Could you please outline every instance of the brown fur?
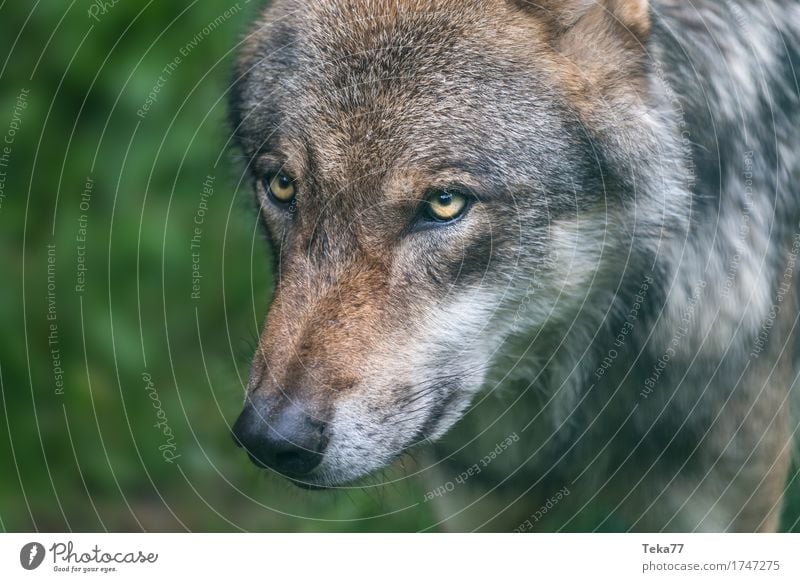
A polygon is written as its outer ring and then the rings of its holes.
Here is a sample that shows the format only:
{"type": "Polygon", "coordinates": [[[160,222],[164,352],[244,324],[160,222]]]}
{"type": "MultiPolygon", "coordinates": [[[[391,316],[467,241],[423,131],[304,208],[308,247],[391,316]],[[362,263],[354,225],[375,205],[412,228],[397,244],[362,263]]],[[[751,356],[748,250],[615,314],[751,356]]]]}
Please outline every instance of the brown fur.
{"type": "MultiPolygon", "coordinates": [[[[324,201],[305,200],[306,207],[289,236],[277,245],[284,250],[280,279],[254,368],[254,390],[287,394],[312,386],[322,409],[330,409],[338,394],[359,386],[375,397],[375,390],[359,381],[371,370],[363,355],[402,328],[408,307],[395,298],[422,293],[426,283],[408,274],[392,280],[386,258],[392,254],[408,211],[432,185],[458,183],[472,186],[471,175],[449,168],[425,168],[427,151],[440,145],[440,137],[420,135],[400,150],[383,140],[392,139],[388,126],[383,134],[374,124],[376,111],[386,118],[431,114],[411,108],[391,82],[371,93],[369,102],[356,102],[357,94],[348,95],[347,79],[328,78],[330,90],[342,92],[338,95],[318,96],[316,123],[307,130],[313,153],[302,142],[286,139],[280,142],[282,168],[302,184],[312,178],[337,196],[337,216],[323,213],[324,201]],[[377,209],[384,215],[372,217],[385,229],[362,228],[358,217],[377,209]],[[338,239],[350,238],[353,244],[328,248],[323,240],[335,232],[338,239]],[[320,100],[334,99],[351,108],[349,117],[320,100]],[[378,187],[382,189],[379,206],[364,194],[378,187]],[[341,263],[333,273],[320,262],[341,263]],[[341,215],[352,217],[346,222],[336,222],[341,215]],[[386,159],[393,159],[393,167],[383,167],[386,159]]],[[[304,3],[301,10],[295,1],[278,5],[245,40],[237,69],[242,72],[253,66],[262,38],[298,10],[311,45],[328,49],[331,57],[363,55],[379,48],[404,21],[447,18],[448,35],[472,36],[484,51],[514,63],[529,75],[548,75],[548,84],[562,88],[564,98],[582,115],[594,122],[606,112],[605,101],[636,99],[631,82],[641,75],[629,61],[640,59],[648,26],[647,15],[640,2],[614,1],[604,5],[574,1],[536,7],[523,2],[516,7],[506,1],[420,0],[375,0],[368,2],[304,3]]],[[[437,58],[436,43],[449,44],[448,37],[430,38],[432,58],[437,58]]],[[[471,241],[463,239],[450,258],[457,261],[471,241]]]]}
{"type": "MultiPolygon", "coordinates": [[[[743,388],[731,388],[764,318],[765,304],[781,274],[761,267],[785,245],[789,227],[766,231],[762,220],[772,209],[753,214],[750,240],[730,289],[720,292],[741,207],[739,114],[762,107],[756,90],[748,107],[724,101],[736,92],[722,80],[698,90],[714,71],[687,83],[690,60],[711,52],[692,15],[661,16],[696,34],[695,54],[687,56],[663,39],[668,29],[645,0],[275,0],[243,43],[231,100],[234,133],[248,160],[258,206],[275,254],[275,295],[253,364],[249,400],[297,404],[331,430],[324,461],[306,477],[311,486],[339,485],[369,474],[419,442],[439,437],[462,416],[480,387],[512,378],[545,394],[531,450],[545,449],[535,470],[548,463],[560,485],[571,481],[573,467],[597,462],[597,480],[577,485],[569,503],[600,497],[637,527],[751,530],[774,528],[789,460],[788,385],[795,366],[785,347],[794,332],[789,319],[776,324],[769,347],[741,378],[743,388]],[[422,211],[431,192],[458,191],[471,201],[467,214],[450,225],[431,225],[422,211]],[[614,343],[644,274],[655,280],[623,348],[614,343]],[[270,200],[265,184],[280,171],[293,180],[297,197],[289,207],[270,200]],[[647,396],[638,396],[668,348],[675,354],[647,396]],[[612,344],[621,350],[607,373],[592,376],[612,344]],[[743,317],[731,303],[756,296],[743,317]],[[569,457],[578,427],[585,442],[569,457]],[[721,213],[710,218],[704,214],[719,198],[721,213]],[[695,299],[691,291],[708,276],[708,283],[695,299]],[[516,361],[502,370],[497,353],[516,361]],[[688,305],[694,314],[691,326],[683,321],[688,305]],[[687,324],[674,350],[669,342],[687,324]],[[732,138],[716,142],[718,128],[732,138]],[[724,147],[726,175],[719,175],[724,147]],[[708,315],[721,306],[718,322],[708,315]]],[[[788,150],[787,121],[759,142],[767,161],[788,150]]],[[[792,216],[794,203],[781,200],[776,216],[792,216]]],[[[792,95],[775,100],[791,112],[792,95]]],[[[741,58],[728,67],[741,75],[741,58]]]]}

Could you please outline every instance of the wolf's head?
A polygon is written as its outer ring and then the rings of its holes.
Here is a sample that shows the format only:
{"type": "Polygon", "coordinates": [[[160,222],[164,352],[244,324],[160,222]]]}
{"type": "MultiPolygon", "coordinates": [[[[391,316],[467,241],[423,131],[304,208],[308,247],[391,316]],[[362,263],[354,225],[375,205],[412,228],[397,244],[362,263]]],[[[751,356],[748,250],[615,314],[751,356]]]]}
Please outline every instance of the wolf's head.
{"type": "Polygon", "coordinates": [[[328,486],[348,482],[381,467],[419,440],[439,437],[460,417],[486,379],[499,351],[510,337],[556,321],[568,326],[595,286],[620,260],[620,249],[644,220],[636,217],[634,175],[620,160],[647,159],[653,142],[648,131],[643,43],[649,31],[648,12],[644,0],[536,2],[500,0],[280,0],[273,3],[244,42],[232,92],[232,120],[235,137],[247,157],[258,206],[275,254],[276,293],[253,363],[246,406],[233,431],[254,461],[309,485],[328,486]]]}

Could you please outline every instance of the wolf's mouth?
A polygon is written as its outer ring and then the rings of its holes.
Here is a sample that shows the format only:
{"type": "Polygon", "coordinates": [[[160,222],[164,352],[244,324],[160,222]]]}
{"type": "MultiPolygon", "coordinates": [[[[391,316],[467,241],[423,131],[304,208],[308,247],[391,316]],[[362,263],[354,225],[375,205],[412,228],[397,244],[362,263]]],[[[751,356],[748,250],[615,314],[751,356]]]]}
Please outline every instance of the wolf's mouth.
{"type": "Polygon", "coordinates": [[[290,477],[285,477],[289,482],[301,489],[311,491],[326,491],[331,489],[334,487],[329,485],[310,483],[307,481],[303,481],[295,479],[290,477]]]}

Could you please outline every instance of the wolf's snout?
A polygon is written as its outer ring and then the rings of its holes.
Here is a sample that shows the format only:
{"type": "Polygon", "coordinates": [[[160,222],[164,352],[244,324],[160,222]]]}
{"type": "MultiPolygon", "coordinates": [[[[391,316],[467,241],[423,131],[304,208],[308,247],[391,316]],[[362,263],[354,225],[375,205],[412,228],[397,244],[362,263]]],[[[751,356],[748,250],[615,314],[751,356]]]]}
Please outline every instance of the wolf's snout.
{"type": "Polygon", "coordinates": [[[246,450],[252,461],[257,465],[270,468],[290,477],[301,477],[310,473],[321,463],[325,449],[328,443],[327,422],[319,418],[315,418],[306,411],[300,402],[293,401],[275,402],[265,398],[248,398],[244,408],[233,428],[233,437],[237,444],[246,450]]]}

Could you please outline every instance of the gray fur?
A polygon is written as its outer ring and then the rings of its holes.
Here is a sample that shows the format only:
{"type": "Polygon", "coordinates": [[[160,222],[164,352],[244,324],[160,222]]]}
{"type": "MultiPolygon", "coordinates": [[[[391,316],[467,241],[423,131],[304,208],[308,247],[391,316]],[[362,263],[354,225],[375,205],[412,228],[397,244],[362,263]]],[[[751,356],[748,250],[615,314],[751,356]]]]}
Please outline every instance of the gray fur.
{"type": "MultiPolygon", "coordinates": [[[[649,7],[652,28],[642,48],[624,48],[617,69],[622,80],[589,96],[589,108],[558,84],[547,38],[529,38],[529,51],[519,51],[525,5],[513,11],[513,31],[494,19],[504,2],[285,1],[276,2],[250,35],[237,70],[231,102],[233,128],[258,185],[265,162],[288,166],[301,185],[296,216],[279,215],[258,195],[278,261],[280,310],[269,324],[255,364],[252,390],[292,395],[298,382],[321,386],[313,399],[333,417],[333,439],[313,485],[334,486],[374,471],[420,440],[439,438],[466,412],[479,389],[492,393],[508,385],[535,396],[538,412],[528,410],[527,451],[520,460],[531,497],[544,487],[568,483],[582,492],[569,498],[579,505],[598,496],[631,528],[654,530],[767,530],[776,528],[794,428],[787,413],[797,368],[794,351],[797,293],[794,277],[800,216],[798,205],[800,103],[794,66],[800,55],[800,6],[783,0],[761,2],[656,0],[649,7]],[[406,233],[411,216],[402,199],[417,200],[421,192],[401,183],[405,173],[417,171],[433,180],[443,166],[479,199],[460,223],[431,231],[406,233]],[[351,305],[340,293],[362,280],[379,290],[351,305]],[[336,320],[336,346],[323,342],[336,320]],[[291,348],[269,348],[281,337],[291,348]],[[365,316],[371,300],[377,316],[365,316]]],[[[591,65],[566,32],[561,50],[589,76],[591,65]]]]}

